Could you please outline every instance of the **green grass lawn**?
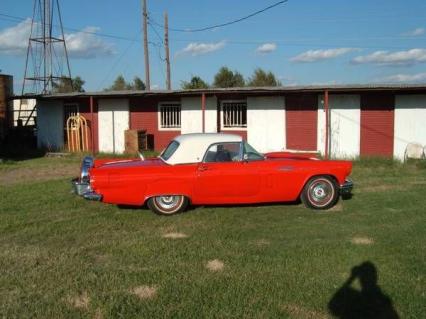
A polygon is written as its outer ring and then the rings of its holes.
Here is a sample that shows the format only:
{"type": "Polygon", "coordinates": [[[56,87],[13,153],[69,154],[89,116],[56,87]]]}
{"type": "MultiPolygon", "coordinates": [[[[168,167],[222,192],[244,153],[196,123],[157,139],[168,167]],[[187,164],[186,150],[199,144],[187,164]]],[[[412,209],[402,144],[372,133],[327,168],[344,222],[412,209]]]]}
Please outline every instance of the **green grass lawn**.
{"type": "Polygon", "coordinates": [[[158,216],[145,209],[125,209],[96,202],[89,202],[71,194],[69,180],[79,168],[79,157],[64,158],[42,158],[24,161],[6,161],[0,164],[0,317],[11,318],[219,318],[332,318],[328,304],[346,306],[346,312],[363,314],[365,304],[375,308],[364,297],[384,301],[375,307],[392,309],[402,318],[422,318],[426,311],[426,165],[416,162],[403,165],[392,161],[371,161],[355,162],[352,176],[356,184],[353,198],[341,202],[330,211],[316,212],[306,209],[301,204],[239,207],[197,207],[183,214],[169,217],[158,216]],[[367,268],[358,267],[351,287],[341,288],[350,276],[352,268],[368,261],[378,274],[377,288],[367,268]],[[372,289],[360,290],[360,278],[368,279],[372,289]]]}

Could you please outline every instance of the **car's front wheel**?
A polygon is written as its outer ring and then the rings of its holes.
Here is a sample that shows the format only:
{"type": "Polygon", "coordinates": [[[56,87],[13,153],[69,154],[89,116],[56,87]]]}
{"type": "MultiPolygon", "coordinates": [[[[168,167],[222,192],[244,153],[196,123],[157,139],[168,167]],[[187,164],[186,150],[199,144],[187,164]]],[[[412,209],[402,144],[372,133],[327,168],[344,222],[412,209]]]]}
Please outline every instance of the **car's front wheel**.
{"type": "Polygon", "coordinates": [[[149,209],[158,214],[163,215],[172,215],[184,211],[188,205],[189,201],[185,196],[181,195],[163,195],[161,196],[157,196],[149,198],[147,205],[149,209]]]}
{"type": "Polygon", "coordinates": [[[338,186],[336,182],[332,177],[326,176],[315,176],[310,179],[306,184],[302,192],[301,197],[302,202],[304,203],[306,207],[316,209],[327,209],[333,207],[337,202],[339,198],[339,191],[338,186]]]}

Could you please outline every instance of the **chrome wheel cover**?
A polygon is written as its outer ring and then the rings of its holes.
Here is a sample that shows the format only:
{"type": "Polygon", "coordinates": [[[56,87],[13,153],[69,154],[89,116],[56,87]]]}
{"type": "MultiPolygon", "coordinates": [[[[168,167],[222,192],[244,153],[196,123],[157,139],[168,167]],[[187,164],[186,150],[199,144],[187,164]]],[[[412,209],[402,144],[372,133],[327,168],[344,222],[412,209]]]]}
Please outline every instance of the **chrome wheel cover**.
{"type": "Polygon", "coordinates": [[[154,202],[157,209],[164,213],[168,213],[170,214],[176,212],[182,206],[183,202],[183,196],[177,195],[168,195],[166,196],[158,196],[154,198],[154,202]]]}
{"type": "Polygon", "coordinates": [[[334,186],[330,180],[323,178],[318,178],[313,181],[310,185],[308,191],[308,198],[312,205],[319,207],[323,207],[328,205],[333,199],[335,194],[335,190],[334,186]]]}

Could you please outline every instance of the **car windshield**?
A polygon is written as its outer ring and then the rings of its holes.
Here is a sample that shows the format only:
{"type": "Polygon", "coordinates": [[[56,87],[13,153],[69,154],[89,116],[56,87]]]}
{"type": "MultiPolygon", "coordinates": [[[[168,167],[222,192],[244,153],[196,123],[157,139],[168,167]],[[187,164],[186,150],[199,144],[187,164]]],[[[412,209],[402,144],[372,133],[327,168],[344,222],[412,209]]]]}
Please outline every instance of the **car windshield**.
{"type": "Polygon", "coordinates": [[[250,145],[246,142],[244,142],[244,160],[264,160],[264,156],[258,152],[250,145]]]}
{"type": "Polygon", "coordinates": [[[160,158],[161,158],[165,161],[167,161],[175,152],[178,148],[180,144],[176,141],[171,141],[164,151],[161,153],[160,158]]]}

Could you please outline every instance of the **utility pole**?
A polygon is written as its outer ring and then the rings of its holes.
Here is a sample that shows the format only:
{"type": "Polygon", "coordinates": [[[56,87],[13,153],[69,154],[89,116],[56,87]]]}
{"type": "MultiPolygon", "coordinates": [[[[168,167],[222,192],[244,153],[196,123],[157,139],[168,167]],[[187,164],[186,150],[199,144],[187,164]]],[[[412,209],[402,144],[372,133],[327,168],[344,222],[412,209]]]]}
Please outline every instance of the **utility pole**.
{"type": "Polygon", "coordinates": [[[150,80],[149,59],[148,43],[147,26],[147,7],[146,0],[142,0],[143,2],[143,27],[144,35],[143,33],[144,38],[143,40],[144,44],[144,48],[145,68],[145,82],[146,88],[149,92],[150,88],[150,80]]]}
{"type": "Polygon", "coordinates": [[[165,52],[166,72],[166,86],[168,90],[171,90],[171,84],[170,65],[169,45],[168,26],[168,15],[166,11],[164,14],[164,30],[165,34],[164,36],[165,52]]]}

